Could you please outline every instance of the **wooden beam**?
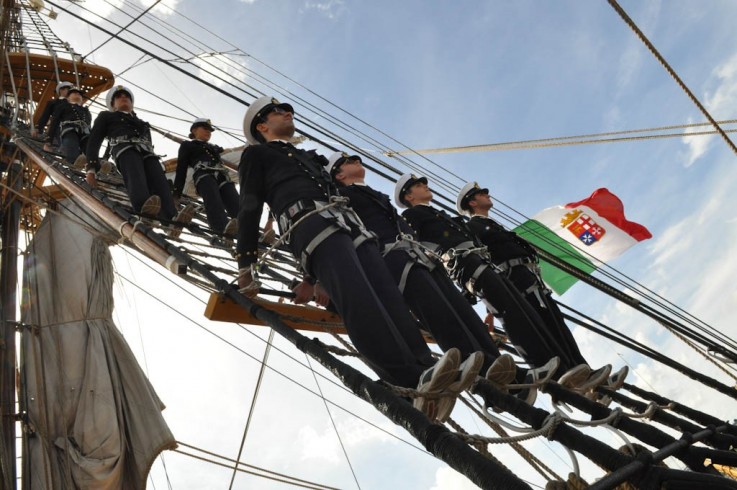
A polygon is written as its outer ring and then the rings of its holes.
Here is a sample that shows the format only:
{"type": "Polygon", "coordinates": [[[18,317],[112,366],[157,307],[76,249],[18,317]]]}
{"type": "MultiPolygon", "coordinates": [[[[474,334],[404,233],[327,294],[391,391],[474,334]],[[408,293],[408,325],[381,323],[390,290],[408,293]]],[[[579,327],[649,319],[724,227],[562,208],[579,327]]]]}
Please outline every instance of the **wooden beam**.
{"type": "MultiPolygon", "coordinates": [[[[323,309],[310,306],[273,302],[257,297],[252,300],[258,304],[281,315],[286,324],[298,330],[346,334],[345,328],[340,317],[336,314],[323,309]]],[[[211,320],[264,326],[266,323],[258,319],[233,301],[217,293],[212,293],[208,301],[204,315],[211,320]]]]}

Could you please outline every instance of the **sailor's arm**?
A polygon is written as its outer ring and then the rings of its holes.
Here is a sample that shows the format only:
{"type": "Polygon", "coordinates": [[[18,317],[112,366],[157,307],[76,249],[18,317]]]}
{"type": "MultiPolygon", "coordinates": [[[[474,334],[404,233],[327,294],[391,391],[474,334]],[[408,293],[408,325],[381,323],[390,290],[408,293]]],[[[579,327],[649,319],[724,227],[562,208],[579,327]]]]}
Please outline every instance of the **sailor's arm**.
{"type": "Polygon", "coordinates": [[[191,145],[187,144],[189,142],[184,142],[180,145],[178,153],[176,171],[173,189],[173,197],[176,199],[180,198],[186,181],[187,172],[191,158],[191,145]]]}
{"type": "MultiPolygon", "coordinates": [[[[254,151],[247,151],[243,153],[239,169],[240,179],[240,207],[238,217],[238,230],[236,251],[239,270],[239,288],[244,288],[250,285],[253,280],[250,270],[252,264],[257,263],[258,256],[259,225],[263,209],[264,200],[263,189],[263,169],[262,162],[255,158],[254,151]]],[[[254,295],[258,291],[252,291],[254,295]]]]}

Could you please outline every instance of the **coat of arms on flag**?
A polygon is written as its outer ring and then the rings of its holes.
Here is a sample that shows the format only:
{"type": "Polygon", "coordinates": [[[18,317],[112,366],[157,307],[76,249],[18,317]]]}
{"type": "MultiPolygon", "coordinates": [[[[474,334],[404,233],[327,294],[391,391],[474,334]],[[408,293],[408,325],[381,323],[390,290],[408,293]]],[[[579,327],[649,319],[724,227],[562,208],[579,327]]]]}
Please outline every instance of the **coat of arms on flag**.
{"type": "Polygon", "coordinates": [[[566,228],[584,244],[589,246],[600,240],[606,232],[605,228],[596,223],[593,218],[579,209],[576,209],[567,213],[561,221],[561,225],[566,228]]]}

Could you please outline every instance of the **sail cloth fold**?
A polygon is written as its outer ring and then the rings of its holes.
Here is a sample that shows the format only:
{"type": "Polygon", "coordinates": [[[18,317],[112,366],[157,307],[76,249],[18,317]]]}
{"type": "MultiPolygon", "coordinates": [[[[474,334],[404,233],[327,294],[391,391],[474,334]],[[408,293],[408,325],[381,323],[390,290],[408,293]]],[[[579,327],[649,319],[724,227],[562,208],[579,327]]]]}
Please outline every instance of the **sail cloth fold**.
{"type": "Polygon", "coordinates": [[[32,432],[27,439],[27,460],[23,467],[23,488],[31,490],[44,489],[144,489],[148,472],[153,461],[162,450],[176,447],[174,438],[162,416],[163,404],[138,364],[132,352],[112,320],[113,302],[112,292],[113,272],[111,257],[108,247],[110,240],[94,230],[105,230],[102,224],[79,224],[85,211],[66,208],[63,215],[47,213],[31,244],[24,269],[22,322],[30,326],[22,337],[21,391],[20,396],[21,410],[27,411],[28,429],[32,432]]]}

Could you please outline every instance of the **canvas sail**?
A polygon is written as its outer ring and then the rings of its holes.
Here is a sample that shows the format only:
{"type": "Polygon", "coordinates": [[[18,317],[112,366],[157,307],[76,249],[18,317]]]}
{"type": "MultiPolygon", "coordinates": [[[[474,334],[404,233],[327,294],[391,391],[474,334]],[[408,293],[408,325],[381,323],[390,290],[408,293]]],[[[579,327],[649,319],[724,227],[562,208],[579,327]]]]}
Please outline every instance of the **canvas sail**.
{"type": "Polygon", "coordinates": [[[109,250],[110,238],[104,235],[100,224],[79,222],[84,210],[67,208],[62,214],[48,213],[35,235],[26,259],[22,299],[22,322],[28,325],[22,338],[21,389],[19,396],[22,411],[27,411],[27,427],[33,434],[27,438],[27,459],[23,469],[23,488],[32,490],[68,488],[93,489],[144,489],[149,468],[160,451],[175,447],[174,438],[161,414],[164,406],[138,364],[131,350],[113,322],[113,269],[109,250]]]}

